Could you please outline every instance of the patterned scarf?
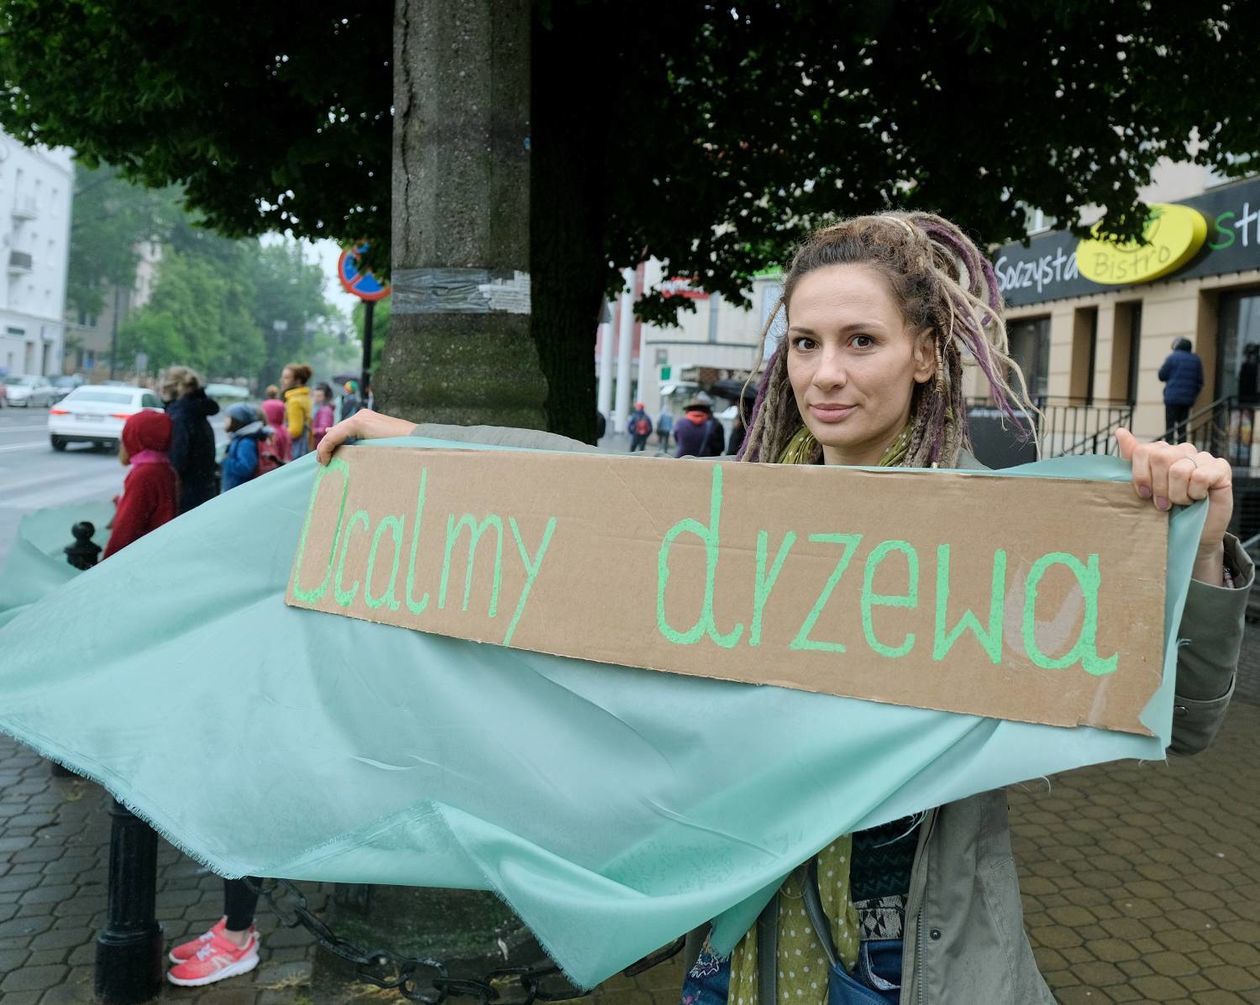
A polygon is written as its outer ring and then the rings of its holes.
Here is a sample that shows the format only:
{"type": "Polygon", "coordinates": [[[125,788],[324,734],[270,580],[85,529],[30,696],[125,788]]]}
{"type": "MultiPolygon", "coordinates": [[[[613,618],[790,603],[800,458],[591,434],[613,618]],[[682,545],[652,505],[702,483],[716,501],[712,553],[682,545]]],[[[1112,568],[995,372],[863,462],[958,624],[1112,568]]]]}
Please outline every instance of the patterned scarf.
{"type": "MultiPolygon", "coordinates": [[[[783,883],[778,893],[777,1005],[826,1005],[829,967],[825,952],[806,914],[799,875],[794,871],[783,883]]],[[[853,835],[843,835],[817,854],[820,899],[829,922],[836,951],[847,970],[854,971],[859,947],[859,922],[850,892],[850,870],[853,835]]],[[[732,959],[728,1005],[759,1005],[757,941],[755,924],[736,946],[732,959]]],[[[789,464],[811,463],[819,444],[804,425],[786,445],[777,462],[789,464]]],[[[902,466],[906,460],[912,427],[908,423],[878,461],[880,467],[902,466]]]]}

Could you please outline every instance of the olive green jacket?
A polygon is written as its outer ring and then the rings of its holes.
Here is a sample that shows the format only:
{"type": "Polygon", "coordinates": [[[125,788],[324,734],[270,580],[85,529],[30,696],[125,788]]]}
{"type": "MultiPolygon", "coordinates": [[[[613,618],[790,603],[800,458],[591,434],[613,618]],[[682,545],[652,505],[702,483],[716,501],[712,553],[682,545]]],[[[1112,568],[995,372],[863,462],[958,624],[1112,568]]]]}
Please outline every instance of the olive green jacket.
{"type": "MultiPolygon", "coordinates": [[[[907,904],[901,1005],[973,1005],[980,1002],[1019,1005],[1055,1002],[1036,965],[1024,928],[1017,873],[1011,847],[1005,791],[995,789],[930,810],[922,823],[907,904]]],[[[1237,573],[1234,590],[1191,581],[1178,637],[1186,641],[1178,650],[1171,751],[1184,754],[1199,753],[1211,743],[1220,727],[1233,692],[1243,636],[1247,595],[1256,575],[1253,564],[1234,536],[1226,537],[1226,565],[1237,573]]],[[[960,466],[981,467],[969,457],[960,466]]]]}

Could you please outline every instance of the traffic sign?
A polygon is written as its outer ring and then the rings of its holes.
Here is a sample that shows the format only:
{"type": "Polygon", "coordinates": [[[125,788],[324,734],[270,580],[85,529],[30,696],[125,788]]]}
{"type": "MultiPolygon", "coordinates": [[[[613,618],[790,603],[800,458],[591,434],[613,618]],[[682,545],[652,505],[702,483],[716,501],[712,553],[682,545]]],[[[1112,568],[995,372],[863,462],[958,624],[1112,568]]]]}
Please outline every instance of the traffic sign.
{"type": "Polygon", "coordinates": [[[369,242],[364,241],[344,249],[338,261],[338,278],[345,291],[368,302],[374,302],[390,295],[390,286],[377,278],[371,270],[362,268],[362,260],[370,246],[369,242]]]}

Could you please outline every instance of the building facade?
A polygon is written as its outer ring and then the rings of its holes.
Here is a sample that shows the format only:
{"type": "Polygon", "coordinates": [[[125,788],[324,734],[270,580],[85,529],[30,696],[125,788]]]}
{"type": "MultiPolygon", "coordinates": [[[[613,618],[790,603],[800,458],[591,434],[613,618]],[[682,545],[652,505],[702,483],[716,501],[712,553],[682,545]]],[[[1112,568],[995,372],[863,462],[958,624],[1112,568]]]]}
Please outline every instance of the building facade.
{"type": "Polygon", "coordinates": [[[68,311],[65,316],[66,330],[65,371],[79,373],[94,382],[109,378],[130,375],[143,368],[137,367],[135,359],[114,359],[118,329],[125,323],[130,314],[150,301],[157,278],[163,252],[162,246],[157,240],[141,241],[135,246],[136,262],[135,283],[129,288],[107,284],[102,291],[101,313],[94,315],[68,311]]]}
{"type": "Polygon", "coordinates": [[[1030,393],[1046,402],[1095,407],[1131,406],[1133,431],[1141,438],[1154,439],[1166,433],[1162,383],[1157,376],[1176,339],[1187,338],[1203,362],[1205,384],[1191,411],[1205,431],[1209,422],[1236,465],[1250,469],[1260,462],[1252,452],[1251,412],[1258,399],[1255,361],[1260,352],[1260,177],[1219,184],[1201,168],[1174,164],[1142,195],[1153,211],[1147,226],[1148,244],[1116,248],[1080,240],[1067,231],[1049,231],[1032,237],[1027,247],[1012,243],[997,250],[992,260],[1005,298],[1011,351],[1028,380],[1030,393]]]}
{"type": "Polygon", "coordinates": [[[6,265],[5,281],[0,284],[0,371],[10,374],[54,375],[62,373],[64,347],[64,306],[68,260],[73,178],[72,153],[66,149],[28,148],[0,133],[0,254],[6,265]]]}
{"type": "MultiPolygon", "coordinates": [[[[766,354],[759,351],[762,330],[782,291],[781,275],[775,271],[755,278],[750,288],[751,308],[700,289],[684,278],[668,276],[657,259],[642,263],[635,274],[635,297],[659,288],[668,296],[689,300],[696,310],[679,310],[677,327],[662,327],[634,321],[626,326],[624,304],[610,304],[596,338],[596,371],[602,386],[606,380],[615,388],[619,368],[612,362],[620,358],[622,327],[630,341],[627,372],[631,384],[630,403],[641,401],[654,418],[667,408],[678,417],[684,404],[720,381],[742,381],[757,372],[776,344],[784,326],[781,311],[773,329],[766,354]]],[[[599,402],[608,404],[613,429],[622,430],[625,417],[616,407],[617,398],[610,388],[602,391],[599,402]]],[[[713,398],[714,413],[723,413],[733,404],[729,399],[713,398]]],[[[733,415],[727,412],[724,420],[729,427],[733,415]]]]}

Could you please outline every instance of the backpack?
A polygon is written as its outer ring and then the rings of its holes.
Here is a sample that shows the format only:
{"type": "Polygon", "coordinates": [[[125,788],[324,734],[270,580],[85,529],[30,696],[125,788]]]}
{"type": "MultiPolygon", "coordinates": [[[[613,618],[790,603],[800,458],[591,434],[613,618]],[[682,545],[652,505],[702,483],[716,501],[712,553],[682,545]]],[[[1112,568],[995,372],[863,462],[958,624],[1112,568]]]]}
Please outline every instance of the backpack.
{"type": "Polygon", "coordinates": [[[645,416],[636,420],[634,428],[637,435],[648,435],[651,430],[651,423],[645,416]]]}
{"type": "Polygon", "coordinates": [[[283,464],[280,458],[272,437],[257,440],[257,462],[253,478],[256,478],[270,471],[274,470],[283,464]]]}

